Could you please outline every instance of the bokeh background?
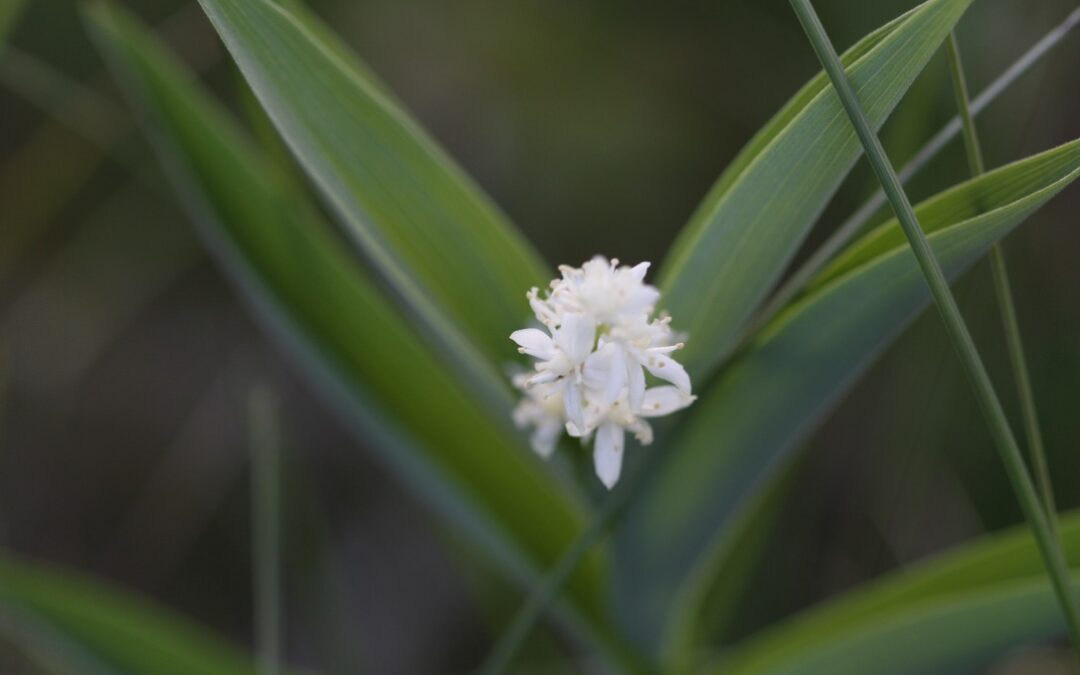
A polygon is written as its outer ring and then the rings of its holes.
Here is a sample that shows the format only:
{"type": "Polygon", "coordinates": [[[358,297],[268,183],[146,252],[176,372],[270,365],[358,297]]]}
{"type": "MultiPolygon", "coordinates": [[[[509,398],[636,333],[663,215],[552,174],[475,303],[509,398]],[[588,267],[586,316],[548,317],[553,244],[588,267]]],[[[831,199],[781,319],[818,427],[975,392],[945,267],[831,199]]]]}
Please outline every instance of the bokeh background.
{"type": "MultiPolygon", "coordinates": [[[[457,673],[476,665],[520,597],[351,439],[253,322],[202,249],[80,23],[77,3],[59,0],[18,3],[0,3],[0,17],[10,17],[0,63],[0,545],[14,552],[93,573],[163,602],[243,645],[252,642],[247,404],[253,385],[276,391],[285,436],[286,649],[292,661],[333,673],[457,673]]],[[[311,3],[371,66],[554,263],[579,263],[595,253],[657,262],[713,180],[755,130],[818,68],[785,0],[670,2],[570,0],[320,0],[311,3]]],[[[927,313],[893,346],[807,444],[765,553],[734,622],[716,641],[734,640],[789,612],[966,538],[1021,521],[1011,491],[935,314],[927,313]]],[[[1080,505],[1080,222],[1080,189],[1060,195],[1007,240],[1007,252],[1059,503],[1066,509],[1080,505]]],[[[1080,136],[1080,31],[1067,40],[978,119],[987,162],[994,167],[1080,136]]],[[[979,0],[958,30],[971,90],[976,93],[1077,5],[1071,0],[979,0]]],[[[194,1],[152,0],[125,3],[152,24],[242,118],[252,119],[250,95],[194,1]]],[[[901,163],[954,113],[946,62],[937,55],[881,134],[893,160],[901,163]]],[[[960,300],[1014,420],[1016,407],[987,268],[981,264],[956,285],[960,300]]],[[[823,0],[816,5],[835,42],[844,47],[912,5],[911,0],[823,0]]],[[[861,163],[827,211],[809,244],[822,238],[877,186],[861,163]]],[[[958,141],[911,184],[912,197],[926,196],[966,176],[958,141]]],[[[575,652],[552,632],[540,632],[521,659],[522,668],[573,671],[559,660],[575,652]]],[[[994,672],[1068,672],[1051,646],[1012,657],[994,672]]],[[[0,640],[3,672],[33,672],[0,640]]]]}

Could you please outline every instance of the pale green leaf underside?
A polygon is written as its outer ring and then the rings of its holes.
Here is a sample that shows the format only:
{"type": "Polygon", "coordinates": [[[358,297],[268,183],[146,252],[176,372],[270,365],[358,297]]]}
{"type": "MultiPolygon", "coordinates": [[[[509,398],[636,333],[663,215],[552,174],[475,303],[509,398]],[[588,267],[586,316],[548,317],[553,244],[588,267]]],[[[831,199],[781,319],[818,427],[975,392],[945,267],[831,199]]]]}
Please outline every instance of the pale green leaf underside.
{"type": "MultiPolygon", "coordinates": [[[[1051,636],[1063,630],[1063,622],[1036,549],[1026,528],[1015,528],[1005,533],[990,536],[851,591],[786,621],[762,634],[707,671],[722,675],[787,675],[821,673],[857,672],[873,663],[874,673],[958,673],[985,664],[1009,648],[1051,636]]],[[[1080,554],[1080,516],[1074,514],[1062,520],[1062,537],[1068,557],[1075,562],[1080,554]]]]}
{"type": "MultiPolygon", "coordinates": [[[[665,450],[669,455],[626,518],[619,541],[620,585],[643,579],[653,580],[648,589],[638,589],[631,598],[639,607],[634,616],[657,616],[662,623],[667,609],[689,603],[703,590],[747,504],[789,456],[797,441],[816,424],[879,353],[928,303],[928,290],[907,244],[885,246],[889,236],[876,232],[854,245],[856,250],[874,250],[878,255],[855,265],[802,298],[770,324],[744,354],[704,393],[675,442],[665,450]]],[[[1080,140],[989,173],[917,206],[919,219],[933,225],[929,240],[945,271],[953,278],[1032,212],[1080,174],[1080,144],[1080,140]],[[977,195],[988,210],[973,217],[970,207],[977,195]]]]}
{"type": "Polygon", "coordinates": [[[200,0],[203,7],[262,105],[299,161],[342,222],[345,231],[377,267],[453,364],[470,372],[484,388],[508,393],[497,368],[517,355],[507,336],[522,324],[529,312],[523,295],[531,286],[544,284],[551,276],[534,251],[496,208],[370,75],[369,71],[348,58],[339,42],[324,44],[310,17],[300,19],[268,0],[200,0]]]}
{"type": "MultiPolygon", "coordinates": [[[[861,154],[861,147],[833,89],[821,74],[794,97],[726,171],[679,238],[663,266],[661,282],[665,305],[674,319],[673,325],[690,336],[682,355],[692,373],[699,378],[708,374],[732,349],[746,321],[777,279],[812,225],[861,154]]],[[[848,73],[874,127],[881,125],[969,4],[971,0],[931,0],[865,38],[845,55],[848,73]]]]}
{"type": "MultiPolygon", "coordinates": [[[[375,433],[374,449],[442,515],[457,522],[520,579],[547,567],[582,529],[582,510],[522,443],[506,418],[494,418],[463,390],[450,370],[414,333],[361,270],[312,207],[288,188],[214,103],[130,18],[104,4],[93,7],[90,18],[105,52],[143,114],[163,159],[211,250],[265,326],[294,354],[343,418],[366,438],[375,433]]],[[[572,598],[587,612],[594,612],[600,562],[598,555],[589,559],[571,583],[572,598]]]]}
{"type": "Polygon", "coordinates": [[[230,645],[188,620],[131,594],[70,572],[49,569],[39,562],[29,562],[0,556],[0,614],[17,629],[10,637],[17,642],[28,642],[29,649],[46,649],[50,658],[66,662],[76,672],[97,672],[100,667],[118,675],[241,675],[254,672],[250,658],[239,649],[230,645]]]}

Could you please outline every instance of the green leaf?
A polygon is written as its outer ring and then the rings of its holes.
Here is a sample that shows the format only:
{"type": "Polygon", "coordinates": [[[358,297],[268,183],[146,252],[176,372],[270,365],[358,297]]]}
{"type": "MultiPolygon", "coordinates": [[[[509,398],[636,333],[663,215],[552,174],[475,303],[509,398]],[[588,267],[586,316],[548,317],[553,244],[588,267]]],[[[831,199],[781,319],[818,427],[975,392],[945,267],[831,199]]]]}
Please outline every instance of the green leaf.
{"type": "MultiPolygon", "coordinates": [[[[1003,533],[985,537],[908,569],[895,572],[794,617],[754,638],[707,672],[764,675],[860,672],[871,662],[875,673],[892,674],[965,672],[985,664],[1009,648],[1052,636],[1064,630],[1061,612],[1048,584],[1040,557],[1027,529],[1019,526],[1003,533]]],[[[1080,557],[1080,515],[1074,514],[1062,520],[1062,538],[1068,557],[1075,561],[1080,557]]]]}
{"type": "MultiPolygon", "coordinates": [[[[692,608],[686,608],[674,618],[678,621],[687,621],[685,625],[672,625],[668,630],[682,641],[669,647],[671,652],[681,658],[691,658],[697,651],[699,644],[719,641],[731,643],[731,633],[746,634],[745,620],[741,613],[742,609],[757,602],[754,585],[750,582],[773,540],[777,522],[790,495],[791,488],[803,462],[794,461],[787,464],[779,474],[754,495],[752,503],[747,504],[745,516],[740,519],[733,532],[729,552],[711,572],[708,588],[695,598],[696,602],[692,608]]],[[[676,667],[677,672],[685,671],[686,667],[676,667]]]]}
{"type": "MultiPolygon", "coordinates": [[[[442,360],[420,339],[362,271],[330,228],[253,147],[222,111],[130,16],[101,2],[89,8],[89,20],[99,44],[137,107],[165,165],[209,248],[264,326],[293,356],[345,422],[443,516],[455,521],[520,581],[547,567],[583,528],[582,508],[525,447],[508,419],[493,417],[467,393],[442,360]]],[[[601,561],[598,553],[590,558],[571,582],[571,598],[585,615],[596,618],[601,561]]]]}
{"type": "Polygon", "coordinates": [[[50,658],[65,662],[71,672],[106,672],[129,675],[236,675],[255,672],[248,654],[213,635],[193,622],[136,596],[74,573],[56,570],[5,555],[0,557],[0,611],[17,629],[14,639],[29,644],[30,649],[46,649],[50,658]]]}
{"type": "Polygon", "coordinates": [[[26,5],[26,0],[0,0],[0,49],[1,49],[20,18],[22,12],[26,5]]]}
{"type": "MultiPolygon", "coordinates": [[[[637,625],[635,635],[646,635],[668,622],[668,613],[691,612],[729,550],[740,523],[756,495],[790,456],[797,442],[817,424],[876,357],[926,305],[930,295],[907,244],[888,233],[899,226],[893,221],[854,245],[853,252],[866,251],[823,275],[821,283],[771,322],[703,395],[672,445],[664,451],[669,455],[626,517],[619,538],[619,587],[637,590],[617,594],[618,599],[634,603],[619,614],[653,619],[658,625],[637,625]],[[642,588],[641,579],[651,579],[648,588],[642,588]]],[[[954,278],[1029,214],[1080,175],[1080,139],[981,176],[922,203],[915,209],[919,220],[928,230],[930,242],[946,273],[954,278]]],[[[684,628],[688,623],[684,616],[673,624],[684,628]]]]}
{"type": "Polygon", "coordinates": [[[323,41],[327,31],[311,29],[317,23],[309,17],[299,19],[282,7],[266,0],[201,0],[201,4],[278,130],[344,225],[346,232],[374,263],[454,364],[460,364],[486,388],[507,395],[507,384],[496,368],[517,355],[507,335],[522,325],[529,312],[523,295],[530,287],[545,284],[551,275],[530,246],[480,191],[374,79],[368,70],[349,59],[340,43],[323,41]]]}
{"type": "MultiPolygon", "coordinates": [[[[748,145],[721,177],[679,237],[662,268],[661,287],[675,326],[690,336],[681,358],[696,377],[705,376],[733,350],[747,320],[778,277],[861,153],[860,144],[827,77],[822,73],[804,87],[748,145]]],[[[868,36],[845,54],[842,60],[875,128],[881,125],[972,0],[931,0],[868,36]]]]}
{"type": "MultiPolygon", "coordinates": [[[[939,231],[952,224],[973,218],[984,212],[1030,199],[1033,192],[1045,188],[1047,177],[1058,176],[1066,177],[1077,167],[1077,141],[998,169],[987,174],[983,180],[960,184],[924,202],[918,214],[924,231],[931,233],[939,231]]],[[[819,288],[892,251],[906,246],[906,238],[894,217],[871,231],[840,254],[807,285],[809,291],[819,288]]]]}

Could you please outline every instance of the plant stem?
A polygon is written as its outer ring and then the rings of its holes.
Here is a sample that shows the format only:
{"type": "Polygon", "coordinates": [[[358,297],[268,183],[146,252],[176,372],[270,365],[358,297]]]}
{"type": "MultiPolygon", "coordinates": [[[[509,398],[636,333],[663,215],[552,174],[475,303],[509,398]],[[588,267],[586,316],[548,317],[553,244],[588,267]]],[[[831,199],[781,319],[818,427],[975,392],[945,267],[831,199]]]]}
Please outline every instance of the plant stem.
{"type": "Polygon", "coordinates": [[[278,425],[279,404],[275,394],[265,386],[256,385],[250,391],[248,404],[250,445],[252,468],[252,519],[253,535],[252,548],[254,575],[254,605],[255,639],[259,675],[280,675],[282,660],[281,637],[281,621],[280,476],[280,433],[278,425]]]}
{"type": "MultiPolygon", "coordinates": [[[[883,191],[879,189],[836,229],[817,250],[799,266],[777,290],[749,326],[743,339],[758,332],[805,287],[806,283],[858,234],[867,222],[888,201],[883,191]]],[[[1024,74],[1065,37],[1080,21],[1080,8],[1077,8],[1014,62],[971,102],[970,113],[974,118],[1024,74]]],[[[906,183],[921,170],[954,138],[961,133],[962,123],[959,115],[952,119],[918,150],[912,159],[901,168],[898,175],[902,183],[906,183]]]]}
{"type": "MultiPolygon", "coordinates": [[[[1046,456],[1017,317],[1003,249],[1000,244],[993,244],[989,255],[997,300],[1001,313],[1009,357],[1020,402],[1025,433],[1039,491],[1043,499],[1049,523],[1058,539],[1056,509],[1046,456]]],[[[955,33],[951,33],[947,42],[948,59],[957,107],[962,123],[964,144],[972,177],[976,177],[986,172],[974,120],[971,112],[964,72],[955,33]]]]}
{"type": "Polygon", "coordinates": [[[1074,645],[1080,655],[1080,619],[1069,583],[1066,561],[1052,529],[991,382],[942,271],[899,180],[866,116],[834,49],[809,0],[789,0],[818,57],[829,76],[903,229],[926,280],[985,418],[1023,512],[1032,530],[1063,612],[1068,630],[1074,645]]]}
{"type": "MultiPolygon", "coordinates": [[[[511,623],[500,635],[496,643],[476,673],[480,675],[500,675],[505,672],[532,629],[549,607],[557,600],[560,589],[586,554],[607,534],[610,526],[622,512],[651,472],[661,453],[652,451],[616,489],[605,501],[586,529],[546,574],[540,583],[534,587],[523,606],[518,610],[511,623]]],[[[639,670],[628,655],[619,655],[628,669],[639,670]]]]}
{"type": "Polygon", "coordinates": [[[963,133],[963,144],[967,157],[970,172],[973,178],[985,173],[985,167],[973,117],[970,110],[967,86],[960,58],[955,32],[951,32],[946,43],[948,59],[954,94],[963,133]]]}

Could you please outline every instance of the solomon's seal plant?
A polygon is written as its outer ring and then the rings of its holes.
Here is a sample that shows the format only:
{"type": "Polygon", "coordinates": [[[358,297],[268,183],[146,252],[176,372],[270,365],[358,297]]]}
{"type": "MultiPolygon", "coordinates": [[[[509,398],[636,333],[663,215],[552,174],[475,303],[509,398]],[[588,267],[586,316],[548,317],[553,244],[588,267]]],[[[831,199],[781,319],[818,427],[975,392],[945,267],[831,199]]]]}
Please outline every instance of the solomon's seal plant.
{"type": "Polygon", "coordinates": [[[552,281],[544,298],[534,286],[526,296],[542,328],[528,328],[512,332],[511,339],[519,345],[519,351],[535,358],[535,370],[515,376],[514,384],[525,393],[513,416],[519,427],[534,427],[530,444],[539,455],[549,458],[563,430],[587,444],[595,434],[594,461],[597,476],[609,490],[619,479],[627,430],[643,445],[652,443],[652,430],[645,418],[663,416],[686,407],[694,400],[688,373],[670,354],[683,346],[670,328],[670,316],[652,317],[661,293],[643,280],[650,264],[646,262],[630,267],[598,255],[579,268],[560,266],[561,277],[552,281]],[[645,371],[668,384],[647,387],[645,371]]]}

